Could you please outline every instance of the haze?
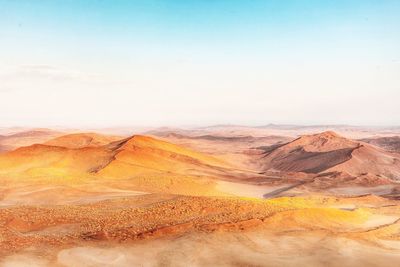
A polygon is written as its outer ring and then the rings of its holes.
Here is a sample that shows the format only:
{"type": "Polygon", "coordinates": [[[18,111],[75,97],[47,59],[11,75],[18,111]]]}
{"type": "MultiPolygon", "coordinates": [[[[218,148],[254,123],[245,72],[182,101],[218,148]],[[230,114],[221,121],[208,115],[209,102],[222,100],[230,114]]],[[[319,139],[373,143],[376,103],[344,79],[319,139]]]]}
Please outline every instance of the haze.
{"type": "Polygon", "coordinates": [[[157,125],[193,125],[222,123],[245,124],[288,123],[312,124],[399,125],[400,71],[400,1],[125,1],[39,1],[14,1],[0,0],[0,119],[3,125],[45,126],[54,125],[72,126],[157,125]]]}

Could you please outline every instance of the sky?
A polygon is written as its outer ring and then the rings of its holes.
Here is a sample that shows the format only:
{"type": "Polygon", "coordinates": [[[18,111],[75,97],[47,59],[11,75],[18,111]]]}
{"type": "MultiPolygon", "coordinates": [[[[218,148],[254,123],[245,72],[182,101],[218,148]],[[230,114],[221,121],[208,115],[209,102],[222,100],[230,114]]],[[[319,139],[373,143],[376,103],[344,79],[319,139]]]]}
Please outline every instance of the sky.
{"type": "Polygon", "coordinates": [[[144,0],[140,1],[104,0],[28,0],[0,0],[0,126],[47,126],[104,127],[137,125],[146,126],[167,126],[227,124],[264,125],[269,123],[286,124],[308,124],[400,125],[400,0],[337,0],[333,1],[293,0],[241,0],[144,0]]]}

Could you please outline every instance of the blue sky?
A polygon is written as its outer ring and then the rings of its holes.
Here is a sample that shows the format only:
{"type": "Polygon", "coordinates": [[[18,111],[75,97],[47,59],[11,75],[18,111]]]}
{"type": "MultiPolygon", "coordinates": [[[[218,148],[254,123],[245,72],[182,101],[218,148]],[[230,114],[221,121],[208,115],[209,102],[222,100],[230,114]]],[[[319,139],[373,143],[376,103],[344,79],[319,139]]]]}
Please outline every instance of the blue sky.
{"type": "Polygon", "coordinates": [[[47,125],[64,124],[73,126],[88,125],[194,125],[221,123],[256,124],[277,123],[320,124],[399,125],[400,71],[400,1],[255,1],[222,1],[218,0],[190,1],[71,1],[22,1],[0,0],[0,99],[4,101],[0,107],[0,120],[6,125],[47,125]]]}

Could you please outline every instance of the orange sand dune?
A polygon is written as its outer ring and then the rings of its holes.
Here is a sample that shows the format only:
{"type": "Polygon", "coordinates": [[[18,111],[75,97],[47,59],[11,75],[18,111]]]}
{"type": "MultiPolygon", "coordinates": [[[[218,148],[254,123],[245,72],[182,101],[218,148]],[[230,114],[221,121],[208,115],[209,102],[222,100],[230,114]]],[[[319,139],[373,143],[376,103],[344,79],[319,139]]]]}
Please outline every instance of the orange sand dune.
{"type": "Polygon", "coordinates": [[[119,136],[111,136],[94,133],[76,133],[74,134],[64,135],[48,141],[43,144],[54,146],[58,146],[72,148],[93,147],[105,145],[123,138],[119,136]]]}
{"type": "Polygon", "coordinates": [[[97,170],[97,174],[115,177],[129,177],[133,174],[144,173],[188,174],[194,171],[214,171],[227,166],[225,162],[214,157],[201,153],[196,152],[189,149],[150,137],[137,135],[127,139],[111,143],[105,147],[113,152],[113,156],[108,165],[103,168],[97,170]]]}
{"type": "Polygon", "coordinates": [[[378,137],[361,139],[360,141],[362,141],[373,145],[384,149],[390,151],[400,153],[400,136],[390,136],[386,137],[378,137]]]}
{"type": "Polygon", "coordinates": [[[326,132],[319,134],[309,135],[303,136],[285,145],[283,145],[265,152],[260,160],[261,168],[265,171],[305,172],[310,173],[333,172],[342,172],[355,177],[367,174],[372,177],[394,180],[400,179],[400,160],[398,155],[373,147],[368,144],[347,139],[332,132],[326,132]]]}
{"type": "Polygon", "coordinates": [[[32,130],[28,130],[15,133],[10,133],[6,135],[0,135],[0,152],[9,151],[13,150],[19,147],[45,142],[49,140],[64,134],[61,132],[48,129],[34,129],[32,130]]]}
{"type": "Polygon", "coordinates": [[[326,171],[337,171],[346,172],[355,175],[361,175],[365,174],[374,175],[381,177],[388,178],[392,180],[396,180],[400,179],[400,158],[398,155],[390,153],[366,144],[362,144],[362,145],[353,151],[352,150],[351,159],[335,166],[326,171]]]}
{"type": "Polygon", "coordinates": [[[107,163],[112,156],[109,151],[102,148],[96,148],[90,147],[79,149],[72,149],[61,147],[38,144],[30,146],[19,148],[18,149],[4,154],[0,156],[0,164],[1,168],[0,173],[6,175],[30,178],[39,177],[63,177],[67,175],[75,175],[88,173],[97,168],[107,163]]]}
{"type": "Polygon", "coordinates": [[[258,164],[247,166],[249,170],[244,171],[218,157],[219,153],[208,154],[146,136],[136,135],[125,139],[89,133],[66,135],[47,142],[19,148],[0,155],[0,266],[134,266],[146,264],[150,266],[355,266],[396,266],[400,257],[400,208],[395,183],[369,187],[372,180],[396,180],[398,176],[398,159],[396,155],[364,143],[350,140],[331,132],[304,136],[288,143],[257,145],[269,139],[211,137],[193,138],[178,138],[185,144],[190,141],[193,147],[202,147],[208,150],[212,145],[239,158],[245,156],[258,164]],[[344,187],[342,181],[366,181],[360,186],[344,187]],[[376,194],[360,197],[348,197],[352,195],[376,194]],[[245,154],[244,149],[253,150],[257,152],[245,154]],[[275,198],[282,193],[289,197],[275,198]]]}
{"type": "Polygon", "coordinates": [[[169,192],[174,191],[184,193],[189,191],[193,192],[198,189],[197,194],[210,190],[215,186],[208,179],[224,170],[228,166],[225,162],[214,157],[150,137],[137,135],[132,137],[112,142],[105,145],[93,146],[105,140],[101,138],[94,142],[89,142],[87,147],[80,147],[83,140],[89,140],[86,135],[76,135],[70,135],[53,140],[48,143],[73,144],[75,139],[77,144],[74,148],[44,144],[39,144],[25,147],[0,155],[0,177],[9,178],[46,180],[53,181],[62,181],[103,178],[126,179],[130,180],[135,189],[147,191],[164,191],[169,192]]]}

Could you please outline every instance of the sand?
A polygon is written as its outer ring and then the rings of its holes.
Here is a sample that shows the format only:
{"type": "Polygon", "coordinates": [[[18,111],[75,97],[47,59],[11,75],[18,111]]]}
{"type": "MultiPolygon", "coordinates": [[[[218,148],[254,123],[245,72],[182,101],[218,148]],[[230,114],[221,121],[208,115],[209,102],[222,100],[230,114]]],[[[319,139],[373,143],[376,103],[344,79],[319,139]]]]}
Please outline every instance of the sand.
{"type": "MultiPolygon", "coordinates": [[[[95,134],[71,134],[0,155],[0,266],[246,266],[397,266],[400,259],[400,205],[396,197],[399,191],[394,177],[398,163],[396,155],[366,144],[362,150],[359,143],[329,132],[294,139],[283,136],[234,136],[236,132],[254,131],[253,128],[234,128],[226,137],[226,128],[196,130],[196,135],[185,132],[186,136],[170,134],[163,136],[164,140],[146,136],[132,136],[121,140],[117,137],[95,134]],[[273,142],[288,141],[286,145],[273,142]],[[178,144],[165,141],[175,139],[178,144]],[[312,173],[301,172],[312,168],[312,173]]],[[[290,133],[297,129],[276,131],[290,133]]],[[[264,133],[269,129],[260,129],[257,133],[264,133]]]]}
{"type": "Polygon", "coordinates": [[[382,266],[395,267],[400,259],[400,241],[390,241],[391,248],[377,247],[344,238],[327,237],[310,234],[277,236],[266,233],[253,232],[247,233],[219,233],[186,235],[171,239],[147,241],[129,245],[79,246],[60,250],[54,254],[40,257],[33,252],[25,252],[4,258],[0,266],[14,267],[31,266],[90,266],[117,267],[140,266],[236,266],[280,266],[284,267],[295,266],[349,266],[382,266]]]}

